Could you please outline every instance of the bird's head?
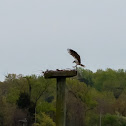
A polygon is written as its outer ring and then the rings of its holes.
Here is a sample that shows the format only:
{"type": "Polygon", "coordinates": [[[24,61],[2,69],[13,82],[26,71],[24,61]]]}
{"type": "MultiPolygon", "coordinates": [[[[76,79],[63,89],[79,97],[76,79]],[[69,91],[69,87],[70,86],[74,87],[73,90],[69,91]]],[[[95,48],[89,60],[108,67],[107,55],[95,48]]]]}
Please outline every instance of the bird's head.
{"type": "Polygon", "coordinates": [[[73,63],[76,63],[76,61],[73,61],[73,63]]]}
{"type": "Polygon", "coordinates": [[[72,62],[77,64],[79,63],[75,60],[72,62]]]}

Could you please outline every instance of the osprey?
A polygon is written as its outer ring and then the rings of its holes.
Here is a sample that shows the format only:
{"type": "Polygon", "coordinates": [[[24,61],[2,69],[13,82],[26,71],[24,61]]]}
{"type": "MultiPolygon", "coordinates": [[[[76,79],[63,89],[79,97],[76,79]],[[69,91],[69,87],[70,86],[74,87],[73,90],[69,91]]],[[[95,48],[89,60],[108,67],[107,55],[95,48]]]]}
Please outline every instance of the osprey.
{"type": "Polygon", "coordinates": [[[75,51],[71,49],[67,49],[69,54],[73,56],[73,57],[76,59],[72,62],[77,64],[76,65],[75,67],[77,67],[77,65],[79,65],[83,67],[85,67],[85,65],[81,64],[81,59],[79,54],[75,51]]]}

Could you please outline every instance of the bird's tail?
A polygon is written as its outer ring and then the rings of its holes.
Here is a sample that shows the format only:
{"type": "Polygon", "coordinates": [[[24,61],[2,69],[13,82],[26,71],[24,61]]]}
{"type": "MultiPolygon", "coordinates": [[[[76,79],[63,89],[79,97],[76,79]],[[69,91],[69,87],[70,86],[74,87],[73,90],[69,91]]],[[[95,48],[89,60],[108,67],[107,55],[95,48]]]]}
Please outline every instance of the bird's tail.
{"type": "Polygon", "coordinates": [[[85,67],[85,65],[81,64],[80,65],[80,66],[85,67]]]}

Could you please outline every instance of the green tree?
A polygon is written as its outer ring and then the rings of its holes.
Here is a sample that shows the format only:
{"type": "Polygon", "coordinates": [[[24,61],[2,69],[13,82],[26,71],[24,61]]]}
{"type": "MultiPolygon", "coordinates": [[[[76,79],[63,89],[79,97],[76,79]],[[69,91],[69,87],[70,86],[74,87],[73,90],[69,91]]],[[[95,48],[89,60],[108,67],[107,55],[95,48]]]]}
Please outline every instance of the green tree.
{"type": "Polygon", "coordinates": [[[122,126],[122,123],[124,123],[120,121],[118,116],[116,115],[106,114],[103,118],[102,122],[103,126],[122,126]]]}
{"type": "Polygon", "coordinates": [[[40,113],[39,116],[37,113],[37,123],[34,124],[34,126],[56,126],[52,119],[50,117],[44,113],[40,113]]]}

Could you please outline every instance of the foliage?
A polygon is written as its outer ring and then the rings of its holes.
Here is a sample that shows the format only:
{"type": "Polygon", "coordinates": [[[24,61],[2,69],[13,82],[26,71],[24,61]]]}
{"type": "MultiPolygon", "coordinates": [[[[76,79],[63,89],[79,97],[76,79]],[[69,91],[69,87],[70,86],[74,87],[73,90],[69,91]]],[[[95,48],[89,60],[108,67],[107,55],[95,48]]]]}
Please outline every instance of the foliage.
{"type": "Polygon", "coordinates": [[[28,94],[26,93],[21,93],[18,100],[17,99],[17,104],[19,108],[23,109],[28,108],[28,107],[30,104],[30,98],[28,94]]]}
{"type": "Polygon", "coordinates": [[[80,82],[84,82],[86,84],[90,86],[93,86],[94,82],[93,81],[93,72],[89,70],[85,70],[80,68],[78,68],[78,79],[80,82]]]}
{"type": "Polygon", "coordinates": [[[106,114],[103,118],[103,123],[102,121],[103,125],[104,126],[126,126],[126,119],[124,117],[117,115],[106,114]]]}
{"type": "Polygon", "coordinates": [[[47,112],[46,113],[53,111],[54,113],[56,111],[55,106],[51,103],[49,103],[45,101],[41,102],[40,102],[37,107],[37,111],[47,112]]]}
{"type": "Polygon", "coordinates": [[[56,126],[52,119],[47,115],[44,113],[40,113],[40,115],[37,115],[37,123],[33,125],[38,126],[56,126]]]}
{"type": "MultiPolygon", "coordinates": [[[[122,69],[117,70],[113,70],[109,68],[105,70],[98,69],[95,73],[87,69],[78,68],[78,73],[76,77],[71,78],[67,79],[66,94],[66,126],[96,126],[100,124],[100,117],[102,126],[126,126],[126,71],[122,69]]],[[[56,79],[46,79],[42,76],[30,75],[32,76],[27,76],[12,74],[7,74],[4,82],[0,82],[0,126],[17,126],[19,121],[25,118],[30,122],[28,125],[45,126],[55,126],[56,110],[56,79]],[[34,122],[36,118],[36,123],[34,122]]]]}
{"type": "Polygon", "coordinates": [[[118,117],[116,115],[106,114],[104,117],[103,121],[103,125],[112,126],[119,126],[120,124],[120,122],[118,122],[118,117]]]}

